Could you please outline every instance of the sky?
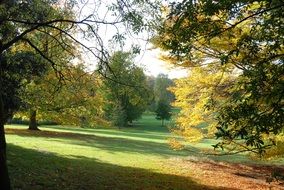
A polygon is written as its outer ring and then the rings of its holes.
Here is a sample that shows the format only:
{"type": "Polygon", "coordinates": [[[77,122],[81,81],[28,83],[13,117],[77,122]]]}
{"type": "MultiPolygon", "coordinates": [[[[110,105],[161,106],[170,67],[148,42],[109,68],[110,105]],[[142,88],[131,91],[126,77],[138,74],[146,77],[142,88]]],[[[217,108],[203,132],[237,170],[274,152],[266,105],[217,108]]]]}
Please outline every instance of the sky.
{"type": "Polygon", "coordinates": [[[180,68],[175,67],[175,68],[172,67],[167,63],[159,59],[159,54],[160,54],[159,50],[145,50],[145,51],[141,53],[141,55],[136,58],[136,63],[140,66],[144,68],[145,68],[145,73],[148,75],[156,76],[160,73],[167,74],[169,78],[173,79],[175,78],[179,78],[187,76],[187,70],[180,68]]]}
{"type": "MultiPolygon", "coordinates": [[[[137,65],[143,67],[147,75],[157,76],[160,73],[167,74],[169,78],[179,78],[187,76],[187,71],[179,68],[171,68],[168,64],[158,58],[160,53],[159,50],[151,48],[151,44],[144,40],[148,37],[147,34],[144,37],[143,34],[139,34],[138,39],[130,34],[127,39],[124,47],[123,48],[124,51],[127,51],[131,50],[131,44],[136,44],[140,45],[142,50],[140,55],[136,57],[135,62],[137,65]]],[[[111,1],[101,0],[99,5],[96,0],[81,0],[78,9],[78,13],[79,19],[85,18],[87,16],[95,13],[95,19],[102,20],[107,20],[107,21],[116,19],[116,17],[112,15],[110,11],[108,11],[107,6],[111,1]]],[[[105,47],[113,46],[113,44],[109,41],[116,32],[121,29],[125,30],[123,26],[116,27],[109,25],[103,25],[98,27],[98,32],[103,42],[105,47]]],[[[94,63],[96,62],[89,53],[85,53],[84,57],[87,63],[88,62],[89,67],[95,68],[96,67],[94,63]]],[[[89,46],[93,46],[97,42],[88,40],[83,43],[89,46]]]]}

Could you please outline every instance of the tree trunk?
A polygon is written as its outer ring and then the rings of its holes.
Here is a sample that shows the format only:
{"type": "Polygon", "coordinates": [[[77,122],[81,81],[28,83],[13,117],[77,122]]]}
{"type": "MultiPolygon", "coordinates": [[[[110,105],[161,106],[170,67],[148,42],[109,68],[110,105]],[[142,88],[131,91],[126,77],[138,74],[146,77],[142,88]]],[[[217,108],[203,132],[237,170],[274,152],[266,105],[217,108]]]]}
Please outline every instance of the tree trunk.
{"type": "Polygon", "coordinates": [[[10,190],[11,189],[9,176],[8,173],[8,169],[6,159],[6,142],[4,129],[4,125],[2,123],[0,126],[0,189],[6,190],[10,190]]]}
{"type": "Polygon", "coordinates": [[[29,129],[30,130],[40,130],[38,128],[36,116],[37,113],[36,110],[31,110],[30,113],[29,129]]]}
{"type": "Polygon", "coordinates": [[[3,82],[2,58],[2,52],[4,51],[1,51],[0,54],[0,189],[3,190],[10,190],[11,188],[10,181],[9,177],[7,164],[6,157],[6,143],[4,125],[5,121],[5,117],[4,104],[2,92],[4,83],[3,82]]]}

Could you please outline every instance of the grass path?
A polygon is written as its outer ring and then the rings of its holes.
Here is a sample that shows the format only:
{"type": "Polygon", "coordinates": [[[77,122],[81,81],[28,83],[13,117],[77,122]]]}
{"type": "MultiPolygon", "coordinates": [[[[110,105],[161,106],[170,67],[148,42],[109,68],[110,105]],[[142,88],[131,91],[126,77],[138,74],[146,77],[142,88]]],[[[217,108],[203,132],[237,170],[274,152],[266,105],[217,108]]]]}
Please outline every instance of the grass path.
{"type": "MultiPolygon", "coordinates": [[[[123,190],[132,189],[175,189],[179,190],[188,189],[230,189],[230,181],[218,183],[210,182],[208,175],[212,175],[212,170],[205,169],[215,166],[214,172],[217,168],[222,168],[225,163],[226,167],[236,166],[223,161],[229,161],[235,164],[249,161],[244,155],[218,158],[206,158],[200,154],[193,154],[187,151],[176,151],[169,149],[166,138],[169,136],[167,129],[160,126],[160,122],[155,120],[153,116],[149,115],[144,115],[142,119],[136,122],[135,126],[121,129],[88,129],[53,126],[41,126],[41,131],[28,131],[26,126],[14,125],[6,126],[7,139],[8,145],[8,163],[12,182],[14,189],[41,189],[45,190],[58,189],[87,189],[119,189],[123,190]],[[215,165],[219,163],[219,167],[215,165]]],[[[201,143],[190,148],[195,151],[208,147],[212,144],[212,140],[205,140],[201,143]]],[[[261,178],[262,179],[254,182],[261,187],[271,187],[264,183],[265,179],[261,178]]],[[[236,184],[232,189],[241,189],[236,184]]],[[[220,171],[219,175],[225,175],[220,171]]],[[[282,187],[272,184],[276,187],[282,187]]],[[[228,169],[226,173],[230,173],[228,169]]]]}

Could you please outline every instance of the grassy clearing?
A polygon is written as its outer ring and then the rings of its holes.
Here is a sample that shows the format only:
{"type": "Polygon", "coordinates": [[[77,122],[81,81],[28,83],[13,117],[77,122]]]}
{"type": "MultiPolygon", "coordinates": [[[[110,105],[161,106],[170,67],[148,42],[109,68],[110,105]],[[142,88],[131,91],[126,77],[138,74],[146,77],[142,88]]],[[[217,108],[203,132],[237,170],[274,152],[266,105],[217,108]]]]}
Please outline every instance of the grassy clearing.
{"type": "Polygon", "coordinates": [[[165,127],[161,127],[160,121],[156,121],[152,115],[144,115],[142,119],[135,123],[135,126],[121,129],[87,129],[56,126],[41,126],[41,131],[30,131],[26,130],[27,126],[17,125],[12,125],[6,126],[7,139],[8,143],[8,163],[12,182],[14,189],[227,189],[218,185],[213,186],[203,181],[199,176],[204,171],[194,167],[197,165],[189,165],[183,162],[188,158],[195,158],[204,160],[225,161],[231,161],[237,163],[250,161],[245,155],[221,157],[209,157],[205,159],[204,155],[199,151],[203,148],[209,148],[213,142],[212,140],[205,140],[200,143],[190,147],[190,151],[176,151],[169,149],[166,138],[170,135],[165,127]]]}

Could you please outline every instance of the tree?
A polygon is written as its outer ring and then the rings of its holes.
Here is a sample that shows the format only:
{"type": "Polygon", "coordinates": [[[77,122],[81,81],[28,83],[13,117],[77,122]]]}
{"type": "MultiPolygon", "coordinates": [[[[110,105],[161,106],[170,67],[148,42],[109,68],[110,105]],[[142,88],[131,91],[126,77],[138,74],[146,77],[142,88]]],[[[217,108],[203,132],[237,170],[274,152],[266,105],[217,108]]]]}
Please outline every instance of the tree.
{"type": "Polygon", "coordinates": [[[161,120],[162,122],[162,126],[164,126],[164,120],[169,120],[171,116],[171,112],[170,114],[171,109],[170,105],[164,102],[160,101],[161,102],[158,102],[157,108],[155,112],[156,112],[156,119],[161,120]]]}
{"type": "Polygon", "coordinates": [[[155,79],[154,88],[154,95],[155,105],[156,119],[162,120],[162,126],[164,126],[164,120],[169,120],[171,116],[170,110],[171,112],[171,107],[170,105],[173,101],[175,97],[174,98],[174,94],[170,91],[167,89],[173,85],[173,81],[170,79],[169,79],[167,75],[163,74],[159,74],[155,79]]]}
{"type": "Polygon", "coordinates": [[[41,50],[43,47],[30,38],[31,33],[39,32],[43,25],[42,23],[49,19],[53,19],[61,15],[61,13],[55,11],[54,7],[39,1],[28,2],[24,1],[6,1],[0,3],[0,12],[1,18],[0,29],[1,33],[0,48],[0,85],[1,89],[0,94],[0,179],[1,189],[10,189],[10,185],[6,163],[6,143],[4,129],[4,125],[7,121],[19,107],[21,100],[20,96],[22,88],[34,75],[38,75],[44,66],[49,60],[41,50]],[[30,49],[22,48],[27,45],[33,48],[30,49]]]}
{"type": "Polygon", "coordinates": [[[229,88],[234,81],[234,77],[227,72],[222,71],[219,69],[214,69],[215,65],[210,65],[202,67],[197,67],[192,69],[188,77],[174,80],[175,85],[169,89],[175,94],[176,99],[173,104],[173,106],[178,107],[180,110],[175,120],[176,126],[171,130],[177,135],[182,136],[185,141],[190,142],[195,142],[200,140],[204,138],[209,138],[213,136],[216,131],[216,126],[218,125],[218,121],[216,118],[216,114],[222,105],[230,95],[230,88],[229,88]]]}
{"type": "Polygon", "coordinates": [[[165,56],[166,59],[174,64],[186,67],[201,67],[210,63],[214,63],[234,70],[236,78],[235,83],[231,85],[232,94],[227,99],[218,110],[217,114],[218,128],[217,137],[223,140],[214,147],[226,148],[229,145],[235,145],[237,151],[251,151],[262,154],[264,149],[274,144],[274,134],[280,134],[283,130],[283,120],[284,116],[283,105],[283,71],[284,51],[283,47],[284,37],[284,31],[280,29],[284,26],[283,14],[283,9],[284,5],[282,1],[221,1],[217,3],[209,0],[203,1],[185,1],[172,3],[167,11],[167,16],[164,21],[162,26],[158,30],[159,33],[157,38],[153,40],[157,45],[168,52],[165,56]]]}
{"type": "Polygon", "coordinates": [[[87,73],[82,65],[79,65],[70,67],[61,73],[69,80],[65,80],[61,87],[55,73],[51,70],[42,77],[27,84],[24,93],[22,93],[22,98],[24,102],[19,114],[17,115],[30,116],[30,109],[33,113],[33,121],[36,127],[31,130],[37,130],[36,116],[40,116],[40,118],[54,121],[61,124],[65,124],[81,126],[93,126],[100,123],[100,124],[105,122],[102,118],[103,113],[101,108],[104,103],[104,98],[99,96],[100,95],[97,91],[100,85],[100,78],[94,73],[87,73]]]}
{"type": "Polygon", "coordinates": [[[78,65],[72,68],[71,68],[64,74],[69,80],[60,88],[51,102],[50,109],[42,113],[44,117],[55,121],[59,123],[75,125],[85,127],[95,126],[99,124],[105,124],[106,122],[103,118],[103,114],[104,114],[102,105],[106,104],[105,103],[105,97],[100,96],[99,89],[102,82],[99,77],[96,73],[89,73],[85,71],[83,65],[78,65]]]}
{"type": "Polygon", "coordinates": [[[170,91],[167,89],[173,85],[173,81],[170,79],[169,79],[167,75],[163,74],[159,74],[157,77],[152,76],[148,76],[147,79],[147,83],[149,87],[153,93],[153,98],[150,103],[148,108],[149,110],[154,112],[156,109],[159,101],[162,101],[170,105],[170,103],[174,101],[174,94],[170,91]]]}
{"type": "Polygon", "coordinates": [[[138,67],[134,64],[132,54],[130,53],[118,51],[113,54],[110,60],[110,72],[107,73],[105,82],[104,91],[105,95],[110,103],[106,105],[106,111],[107,116],[110,120],[114,121],[114,124],[121,124],[117,127],[125,126],[127,123],[132,123],[132,121],[140,117],[145,110],[147,106],[148,102],[150,98],[150,92],[147,85],[146,77],[142,69],[138,67]]]}
{"type": "MultiPolygon", "coordinates": [[[[36,76],[32,77],[30,83],[27,84],[25,89],[21,97],[25,103],[22,107],[22,112],[28,113],[30,122],[29,123],[29,130],[39,130],[37,124],[37,115],[38,111],[48,110],[51,111],[49,106],[54,98],[51,96],[51,92],[56,92],[54,91],[59,90],[59,86],[63,86],[60,84],[56,85],[56,81],[54,83],[52,87],[51,85],[50,78],[51,74],[55,78],[52,80],[59,80],[56,77],[56,72],[63,74],[66,79],[65,71],[75,69],[70,63],[78,53],[75,46],[70,39],[66,38],[66,36],[62,36],[61,38],[64,39],[64,44],[59,43],[52,36],[44,35],[47,33],[52,33],[56,36],[61,34],[58,31],[52,28],[44,28],[44,33],[35,33],[32,38],[34,42],[38,44],[38,42],[43,41],[43,43],[38,45],[42,46],[42,52],[51,59],[57,64],[57,71],[53,70],[51,65],[46,64],[44,68],[46,71],[42,73],[42,75],[38,77],[36,76]],[[48,74],[50,76],[44,76],[48,74]]],[[[23,49],[33,51],[32,47],[25,46],[24,48],[20,43],[19,47],[15,48],[19,48],[23,51],[23,49]]],[[[66,24],[61,27],[62,31],[70,28],[71,24],[66,24]]],[[[71,14],[69,19],[73,19],[71,14]]],[[[72,80],[69,76],[68,81],[72,80]]],[[[64,83],[66,84],[66,80],[64,83]]]]}
{"type": "Polygon", "coordinates": [[[168,104],[170,104],[174,99],[174,95],[168,89],[169,87],[173,85],[173,81],[170,79],[169,79],[167,75],[163,74],[159,74],[155,79],[154,88],[154,97],[157,104],[158,104],[159,101],[162,101],[168,104]]]}
{"type": "Polygon", "coordinates": [[[13,53],[9,51],[4,52],[6,53],[2,53],[0,61],[1,62],[0,73],[0,85],[1,89],[0,98],[0,122],[1,126],[0,128],[1,132],[0,145],[0,174],[1,178],[0,182],[4,189],[10,189],[9,179],[7,171],[6,160],[6,145],[4,133],[4,124],[14,113],[20,106],[22,101],[20,97],[22,90],[22,86],[25,81],[29,81],[31,77],[36,75],[40,75],[43,67],[40,57],[39,57],[32,52],[13,53]]]}
{"type": "Polygon", "coordinates": [[[154,95],[154,91],[155,79],[157,79],[153,76],[146,76],[147,84],[147,85],[149,89],[152,93],[152,99],[149,100],[149,103],[147,109],[148,110],[152,112],[154,112],[156,108],[156,103],[154,95]]]}

